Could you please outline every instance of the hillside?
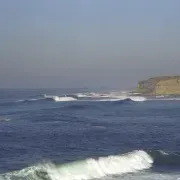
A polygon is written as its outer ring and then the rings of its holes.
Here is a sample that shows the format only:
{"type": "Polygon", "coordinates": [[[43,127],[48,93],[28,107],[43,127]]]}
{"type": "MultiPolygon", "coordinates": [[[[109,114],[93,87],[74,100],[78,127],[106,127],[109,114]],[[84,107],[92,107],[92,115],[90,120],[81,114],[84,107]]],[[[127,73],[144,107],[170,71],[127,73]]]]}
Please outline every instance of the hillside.
{"type": "Polygon", "coordinates": [[[148,95],[180,95],[180,76],[162,76],[158,77],[154,77],[147,80],[141,81],[138,84],[138,86],[136,90],[139,94],[140,93],[148,95]]]}

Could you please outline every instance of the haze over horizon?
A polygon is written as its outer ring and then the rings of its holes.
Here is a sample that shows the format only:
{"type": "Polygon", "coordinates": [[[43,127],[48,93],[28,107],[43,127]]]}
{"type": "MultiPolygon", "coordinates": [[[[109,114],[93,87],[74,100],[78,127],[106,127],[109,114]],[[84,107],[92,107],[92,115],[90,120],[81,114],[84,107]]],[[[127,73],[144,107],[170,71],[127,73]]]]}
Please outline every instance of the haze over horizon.
{"type": "Polygon", "coordinates": [[[80,88],[87,87],[92,88],[97,87],[119,88],[124,89],[134,87],[138,81],[154,76],[163,75],[180,75],[179,67],[180,63],[180,1],[176,0],[153,0],[149,1],[139,0],[135,1],[131,0],[88,0],[65,0],[39,1],[33,0],[29,1],[19,0],[14,1],[10,0],[2,0],[0,3],[0,73],[0,88],[66,88],[71,87],[80,88]]]}

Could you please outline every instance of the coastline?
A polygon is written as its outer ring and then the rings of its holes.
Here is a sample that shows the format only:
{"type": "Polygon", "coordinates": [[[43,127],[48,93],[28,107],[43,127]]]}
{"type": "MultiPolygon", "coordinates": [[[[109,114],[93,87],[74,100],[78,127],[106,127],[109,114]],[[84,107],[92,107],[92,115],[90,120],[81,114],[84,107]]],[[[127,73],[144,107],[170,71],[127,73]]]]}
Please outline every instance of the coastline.
{"type": "Polygon", "coordinates": [[[140,81],[139,81],[137,86],[135,90],[132,91],[132,93],[138,93],[145,96],[179,96],[180,94],[180,76],[159,76],[151,78],[150,78],[146,80],[140,81]]]}

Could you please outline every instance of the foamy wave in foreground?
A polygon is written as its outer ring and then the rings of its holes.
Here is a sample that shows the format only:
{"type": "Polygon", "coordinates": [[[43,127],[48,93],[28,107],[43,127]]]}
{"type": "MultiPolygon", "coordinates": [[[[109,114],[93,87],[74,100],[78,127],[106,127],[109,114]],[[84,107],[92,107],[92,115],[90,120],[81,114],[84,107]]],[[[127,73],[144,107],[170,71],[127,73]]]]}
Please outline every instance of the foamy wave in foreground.
{"type": "Polygon", "coordinates": [[[137,171],[150,168],[153,162],[152,158],[145,152],[143,151],[135,151],[128,154],[116,156],[102,157],[98,159],[89,159],[82,161],[71,163],[66,165],[59,168],[52,166],[47,167],[47,171],[51,179],[58,179],[69,180],[76,179],[74,180],[87,179],[91,179],[104,177],[108,175],[118,175],[131,172],[137,172],[137,171]]]}
{"type": "Polygon", "coordinates": [[[104,157],[100,157],[96,159],[90,158],[85,160],[59,165],[55,165],[51,163],[49,163],[42,165],[35,166],[23,169],[23,170],[10,173],[8,173],[0,175],[0,179],[8,180],[17,179],[32,179],[36,180],[40,179],[53,180],[60,180],[58,179],[67,180],[85,180],[104,177],[108,175],[119,175],[127,173],[132,173],[137,172],[141,170],[148,169],[152,166],[153,160],[150,155],[149,155],[144,151],[141,150],[137,151],[133,151],[133,152],[122,155],[104,157]]]}

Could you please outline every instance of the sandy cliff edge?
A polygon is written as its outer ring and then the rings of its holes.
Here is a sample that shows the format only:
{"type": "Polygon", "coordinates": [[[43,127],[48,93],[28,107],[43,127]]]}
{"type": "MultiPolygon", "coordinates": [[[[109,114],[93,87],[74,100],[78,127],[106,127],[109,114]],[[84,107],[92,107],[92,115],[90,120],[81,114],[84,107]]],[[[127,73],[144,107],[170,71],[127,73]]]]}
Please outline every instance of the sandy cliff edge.
{"type": "Polygon", "coordinates": [[[145,80],[138,82],[138,85],[135,91],[142,94],[149,95],[180,95],[180,76],[159,76],[157,77],[150,78],[147,80],[145,80]]]}

